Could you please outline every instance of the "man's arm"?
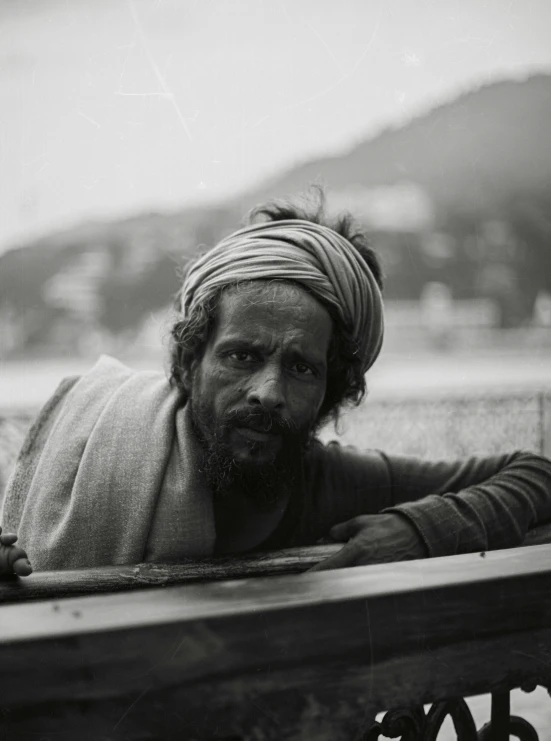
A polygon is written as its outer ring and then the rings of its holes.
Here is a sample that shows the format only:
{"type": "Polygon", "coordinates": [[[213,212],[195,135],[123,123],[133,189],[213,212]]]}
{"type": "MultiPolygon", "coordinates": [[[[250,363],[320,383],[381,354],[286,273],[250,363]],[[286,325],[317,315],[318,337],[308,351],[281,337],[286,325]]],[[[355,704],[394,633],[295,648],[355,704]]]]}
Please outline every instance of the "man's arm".
{"type": "MultiPolygon", "coordinates": [[[[333,491],[333,497],[340,499],[347,514],[346,521],[328,523],[327,530],[335,541],[348,543],[341,552],[321,565],[320,569],[432,556],[438,556],[519,546],[531,529],[551,519],[551,461],[535,454],[519,452],[507,455],[469,458],[463,461],[430,462],[412,458],[372,453],[362,456],[355,452],[333,447],[327,462],[341,472],[325,478],[345,482],[345,488],[333,491]]],[[[329,494],[327,490],[320,501],[327,501],[329,494]]]]}
{"type": "Polygon", "coordinates": [[[393,506],[384,509],[383,513],[397,513],[408,519],[418,532],[431,557],[519,546],[531,529],[551,519],[551,460],[525,451],[507,455],[486,457],[473,457],[457,462],[431,463],[403,457],[387,458],[393,506]]]}

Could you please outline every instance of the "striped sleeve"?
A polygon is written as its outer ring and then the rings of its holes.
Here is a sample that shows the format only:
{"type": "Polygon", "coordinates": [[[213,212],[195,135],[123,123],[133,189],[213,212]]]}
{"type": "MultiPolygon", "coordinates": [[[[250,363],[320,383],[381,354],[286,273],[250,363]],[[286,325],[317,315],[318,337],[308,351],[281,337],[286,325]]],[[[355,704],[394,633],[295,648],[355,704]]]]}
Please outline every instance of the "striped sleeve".
{"type": "Polygon", "coordinates": [[[384,456],[390,481],[392,505],[381,511],[400,513],[414,525],[425,544],[430,557],[513,547],[521,544],[529,530],[551,520],[551,461],[534,453],[516,452],[509,455],[467,458],[463,461],[433,463],[412,458],[384,456]]]}

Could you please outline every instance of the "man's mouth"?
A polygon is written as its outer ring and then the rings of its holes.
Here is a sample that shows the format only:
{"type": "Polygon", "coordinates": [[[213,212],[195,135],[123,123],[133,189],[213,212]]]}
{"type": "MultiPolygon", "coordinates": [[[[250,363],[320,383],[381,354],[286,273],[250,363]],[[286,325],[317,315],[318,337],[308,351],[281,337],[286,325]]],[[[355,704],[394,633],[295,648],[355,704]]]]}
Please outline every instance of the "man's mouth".
{"type": "Polygon", "coordinates": [[[255,426],[248,425],[246,426],[242,425],[235,427],[236,432],[247,440],[255,442],[266,442],[274,440],[280,436],[277,430],[265,430],[264,428],[255,426]]]}

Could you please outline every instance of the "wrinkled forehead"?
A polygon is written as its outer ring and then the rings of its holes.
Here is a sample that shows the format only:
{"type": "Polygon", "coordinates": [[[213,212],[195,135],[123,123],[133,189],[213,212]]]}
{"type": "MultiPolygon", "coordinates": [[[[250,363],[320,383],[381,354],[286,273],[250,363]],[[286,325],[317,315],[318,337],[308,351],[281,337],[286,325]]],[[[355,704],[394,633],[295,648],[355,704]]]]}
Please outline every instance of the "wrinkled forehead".
{"type": "Polygon", "coordinates": [[[327,307],[305,287],[295,282],[281,279],[257,280],[243,281],[230,285],[222,291],[220,299],[220,306],[223,302],[226,308],[230,304],[234,307],[263,307],[276,310],[290,307],[298,311],[301,315],[314,316],[321,311],[327,313],[327,307]]]}
{"type": "Polygon", "coordinates": [[[314,339],[333,331],[333,322],[326,308],[304,288],[294,283],[280,280],[249,281],[229,286],[221,295],[216,312],[215,327],[218,332],[230,330],[249,331],[258,329],[263,326],[275,332],[291,332],[295,330],[311,334],[314,339]]]}
{"type": "Polygon", "coordinates": [[[223,290],[223,295],[233,296],[241,296],[246,300],[260,304],[269,304],[284,305],[291,302],[299,303],[302,301],[308,303],[314,302],[319,305],[320,303],[307,288],[293,281],[277,278],[268,280],[252,280],[240,281],[229,285],[223,290]]]}

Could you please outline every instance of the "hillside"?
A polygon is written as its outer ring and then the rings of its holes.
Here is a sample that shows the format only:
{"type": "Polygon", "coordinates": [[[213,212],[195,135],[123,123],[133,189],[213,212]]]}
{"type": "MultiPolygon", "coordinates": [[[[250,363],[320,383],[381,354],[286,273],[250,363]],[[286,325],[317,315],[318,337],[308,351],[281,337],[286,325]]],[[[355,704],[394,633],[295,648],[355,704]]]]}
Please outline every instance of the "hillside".
{"type": "Polygon", "coordinates": [[[91,330],[101,335],[134,337],[146,320],[166,305],[178,287],[176,269],[202,245],[211,245],[238,224],[244,212],[262,200],[304,191],[310,183],[321,180],[332,194],[358,185],[369,200],[369,189],[410,182],[426,194],[436,215],[436,228],[446,231],[451,240],[422,244],[422,237],[388,233],[375,235],[382,255],[394,255],[387,286],[387,297],[416,298],[426,280],[447,281],[457,297],[493,289],[499,300],[516,304],[508,320],[513,325],[529,315],[537,291],[551,286],[551,75],[540,74],[524,80],[493,83],[458,97],[398,128],[387,130],[339,156],[318,159],[299,166],[221,206],[186,209],[171,214],[144,214],[118,221],[88,224],[46,237],[0,256],[0,357],[33,346],[62,346],[70,353],[91,330]],[[480,247],[484,224],[497,219],[504,223],[508,253],[513,254],[505,283],[502,276],[485,276],[478,289],[475,284],[488,253],[480,247]]]}
{"type": "Polygon", "coordinates": [[[277,194],[294,193],[304,189],[308,183],[321,180],[331,189],[342,189],[354,184],[370,187],[395,184],[401,181],[412,181],[422,186],[440,209],[462,206],[469,209],[484,209],[494,207],[518,192],[551,190],[551,75],[540,74],[521,81],[506,81],[489,84],[438,107],[397,129],[388,129],[339,156],[317,159],[297,167],[244,196],[240,203],[252,204],[277,194]]]}
{"type": "Polygon", "coordinates": [[[35,347],[54,347],[72,353],[85,350],[88,335],[95,333],[104,347],[108,338],[124,334],[130,342],[148,317],[167,306],[179,286],[178,272],[201,244],[208,245],[218,238],[220,229],[230,230],[234,224],[233,214],[222,208],[203,210],[187,210],[173,214],[145,214],[119,221],[91,223],[48,236],[26,246],[11,250],[0,256],[0,358],[18,350],[35,347]]]}

